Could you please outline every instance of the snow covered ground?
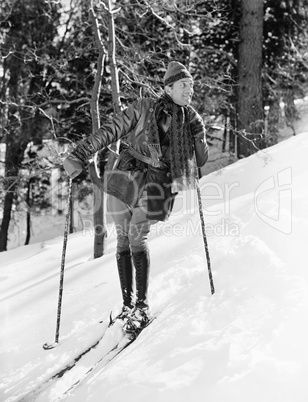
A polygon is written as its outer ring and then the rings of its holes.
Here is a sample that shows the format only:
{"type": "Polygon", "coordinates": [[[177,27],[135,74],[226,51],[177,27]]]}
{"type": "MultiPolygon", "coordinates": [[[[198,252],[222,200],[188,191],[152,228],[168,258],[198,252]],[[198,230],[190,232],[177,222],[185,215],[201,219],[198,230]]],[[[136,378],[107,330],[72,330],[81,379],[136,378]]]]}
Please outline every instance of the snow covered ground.
{"type": "Polygon", "coordinates": [[[7,402],[18,401],[131,402],[182,402],[203,400],[209,402],[307,402],[308,352],[308,279],[306,245],[308,226],[308,133],[302,133],[275,146],[204,177],[200,181],[209,248],[216,292],[211,296],[195,192],[178,198],[174,214],[168,222],[154,226],[149,240],[152,260],[150,291],[150,304],[157,318],[136,341],[107,365],[99,364],[76,386],[68,390],[105,352],[119,334],[116,330],[101,344],[78,362],[76,366],[40,393],[32,393],[36,388],[96,339],[105,329],[110,311],[116,312],[122,306],[115,261],[115,235],[111,224],[108,240],[108,253],[100,259],[92,260],[93,232],[80,232],[69,236],[66,263],[59,346],[46,352],[41,345],[54,339],[62,245],[62,236],[0,253],[0,312],[1,316],[0,349],[0,400],[7,402]]]}

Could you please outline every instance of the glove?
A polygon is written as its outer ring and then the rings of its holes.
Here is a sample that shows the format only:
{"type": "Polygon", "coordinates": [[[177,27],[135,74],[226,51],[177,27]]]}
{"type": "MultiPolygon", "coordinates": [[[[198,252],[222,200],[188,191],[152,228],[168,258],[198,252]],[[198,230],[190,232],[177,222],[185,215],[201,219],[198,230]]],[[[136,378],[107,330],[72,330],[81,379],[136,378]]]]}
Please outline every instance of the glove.
{"type": "Polygon", "coordinates": [[[79,159],[72,155],[68,155],[63,162],[63,166],[68,175],[73,179],[79,175],[82,172],[83,168],[83,164],[79,159]]]}

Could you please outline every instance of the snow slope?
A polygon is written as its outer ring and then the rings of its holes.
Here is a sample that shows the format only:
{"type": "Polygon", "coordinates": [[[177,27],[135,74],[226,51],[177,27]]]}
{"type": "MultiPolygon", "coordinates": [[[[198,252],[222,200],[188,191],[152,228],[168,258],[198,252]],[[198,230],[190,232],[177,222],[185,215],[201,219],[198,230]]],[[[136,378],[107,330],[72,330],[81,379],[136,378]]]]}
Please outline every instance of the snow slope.
{"type": "Polygon", "coordinates": [[[0,401],[23,401],[128,402],[133,401],[162,402],[183,401],[231,402],[308,402],[308,391],[305,383],[308,373],[308,286],[308,279],[305,236],[308,228],[308,171],[307,167],[308,133],[304,133],[201,179],[200,184],[216,293],[211,295],[195,192],[188,193],[177,199],[175,211],[170,220],[153,228],[149,239],[152,260],[150,298],[152,310],[158,314],[157,318],[136,341],[105,367],[99,364],[75,387],[65,393],[68,388],[105,353],[105,347],[112,345],[113,335],[77,363],[75,368],[36,395],[31,392],[101,334],[105,330],[110,310],[115,312],[121,308],[121,298],[115,263],[115,238],[112,224],[109,233],[107,254],[100,259],[92,260],[93,233],[80,232],[69,236],[67,253],[59,346],[46,352],[42,347],[43,343],[54,339],[62,244],[61,237],[19,248],[0,254],[0,311],[1,315],[0,372],[0,401]]]}

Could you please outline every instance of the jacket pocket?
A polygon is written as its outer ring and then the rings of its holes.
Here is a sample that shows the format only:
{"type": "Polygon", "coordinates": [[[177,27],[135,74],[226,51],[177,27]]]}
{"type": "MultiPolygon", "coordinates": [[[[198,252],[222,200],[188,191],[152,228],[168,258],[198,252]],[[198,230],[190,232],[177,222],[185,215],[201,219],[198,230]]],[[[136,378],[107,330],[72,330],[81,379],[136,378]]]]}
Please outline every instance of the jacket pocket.
{"type": "Polygon", "coordinates": [[[146,181],[146,172],[138,169],[136,166],[136,159],[124,150],[121,153],[117,162],[116,163],[114,168],[110,171],[105,172],[104,181],[104,188],[105,192],[118,198],[123,202],[133,208],[138,202],[146,181]]]}
{"type": "Polygon", "coordinates": [[[118,170],[126,171],[130,171],[136,169],[136,158],[129,153],[127,149],[124,149],[120,154],[117,162],[115,166],[118,170]]]}

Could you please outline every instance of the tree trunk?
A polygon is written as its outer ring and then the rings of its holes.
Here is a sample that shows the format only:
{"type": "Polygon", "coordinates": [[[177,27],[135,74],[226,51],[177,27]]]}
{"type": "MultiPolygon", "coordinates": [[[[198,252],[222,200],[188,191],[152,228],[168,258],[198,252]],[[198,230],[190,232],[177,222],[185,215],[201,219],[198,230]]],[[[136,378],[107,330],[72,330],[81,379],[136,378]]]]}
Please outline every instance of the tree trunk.
{"type": "MultiPolygon", "coordinates": [[[[93,222],[95,235],[94,240],[94,258],[98,258],[105,254],[105,240],[107,233],[105,213],[104,208],[105,200],[104,185],[103,178],[101,178],[96,164],[98,155],[96,154],[94,163],[90,164],[89,169],[90,178],[91,178],[93,186],[93,206],[94,210],[93,217],[93,222]]],[[[92,5],[90,10],[90,14],[92,22],[92,25],[95,37],[95,42],[98,49],[97,71],[96,73],[94,86],[92,91],[92,95],[90,103],[91,108],[92,126],[93,133],[98,130],[100,126],[99,105],[99,98],[103,73],[103,69],[106,55],[106,51],[101,38],[98,21],[92,5]]]]}
{"type": "MultiPolygon", "coordinates": [[[[18,145],[18,132],[20,128],[19,119],[19,111],[17,105],[13,103],[8,106],[7,120],[4,118],[4,123],[7,127],[5,138],[6,147],[5,156],[5,181],[4,190],[5,196],[4,201],[3,214],[0,231],[0,252],[7,250],[9,225],[11,218],[11,213],[17,181],[18,167],[17,169],[18,163],[19,146],[15,147],[17,141],[18,145]]],[[[10,78],[8,82],[8,86],[9,97],[17,103],[18,97],[18,90],[19,74],[21,62],[15,55],[11,58],[11,62],[9,65],[10,78]]]]}
{"type": "Polygon", "coordinates": [[[11,218],[11,214],[16,184],[12,184],[11,183],[9,191],[7,185],[5,194],[3,212],[3,216],[1,224],[0,237],[0,252],[5,251],[7,250],[8,238],[8,234],[9,226],[11,218]]]}
{"type": "MultiPolygon", "coordinates": [[[[108,53],[110,66],[111,78],[112,95],[113,109],[115,114],[121,111],[120,90],[119,85],[118,72],[116,62],[116,42],[114,20],[114,16],[113,16],[111,0],[108,0],[108,53]]],[[[112,144],[108,147],[110,150],[108,160],[106,166],[106,171],[111,170],[114,165],[116,157],[116,154],[118,154],[120,141],[112,144]]]]}
{"type": "MultiPolygon", "coordinates": [[[[105,240],[107,233],[105,211],[104,172],[98,172],[97,164],[99,156],[97,153],[94,164],[90,164],[89,171],[93,185],[94,201],[94,214],[93,218],[94,222],[95,237],[94,242],[94,259],[103,255],[105,251],[105,240]]],[[[103,67],[105,62],[106,50],[102,41],[96,16],[92,6],[91,13],[92,24],[94,32],[96,45],[99,53],[97,65],[97,71],[91,99],[91,110],[93,129],[93,133],[100,127],[99,104],[99,97],[103,72],[103,67]]],[[[113,108],[116,114],[121,110],[121,106],[119,94],[119,85],[115,54],[115,35],[113,14],[111,10],[111,1],[108,0],[108,21],[109,31],[108,52],[110,61],[112,90],[113,108]]],[[[113,153],[118,151],[118,144],[114,144],[107,164],[107,168],[113,165],[113,153]]]]}
{"type": "Polygon", "coordinates": [[[243,157],[248,156],[262,147],[261,135],[264,124],[262,93],[262,50],[263,28],[263,0],[241,0],[241,12],[239,53],[238,70],[238,120],[239,146],[238,153],[239,157],[243,157]]]}
{"type": "Polygon", "coordinates": [[[27,208],[26,215],[26,237],[24,245],[28,245],[30,241],[31,235],[31,209],[30,205],[31,201],[31,187],[33,181],[31,177],[28,182],[27,194],[26,199],[26,210],[27,208]]]}
{"type": "Polygon", "coordinates": [[[116,50],[115,39],[115,34],[114,19],[113,15],[112,10],[111,0],[108,0],[108,24],[109,30],[108,51],[111,73],[111,80],[112,92],[113,108],[115,113],[121,112],[121,105],[119,93],[120,92],[119,87],[118,72],[116,62],[116,55],[115,48],[116,50]]]}
{"type": "Polygon", "coordinates": [[[25,149],[25,144],[22,144],[22,140],[18,134],[18,128],[12,126],[12,131],[7,135],[6,142],[5,171],[4,191],[5,195],[4,199],[3,216],[0,229],[0,252],[7,250],[8,240],[8,234],[11,217],[11,213],[14,201],[15,194],[18,184],[19,177],[18,176],[19,170],[19,166],[23,158],[23,154],[25,149]]]}
{"type": "Polygon", "coordinates": [[[229,139],[230,143],[229,148],[229,152],[235,156],[236,157],[238,157],[238,146],[237,125],[237,115],[236,102],[236,98],[233,94],[230,99],[231,103],[234,107],[230,108],[229,114],[230,112],[229,121],[229,131],[230,129],[229,135],[229,139]]]}

